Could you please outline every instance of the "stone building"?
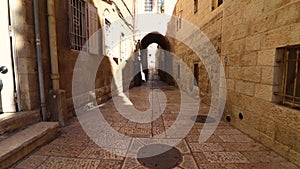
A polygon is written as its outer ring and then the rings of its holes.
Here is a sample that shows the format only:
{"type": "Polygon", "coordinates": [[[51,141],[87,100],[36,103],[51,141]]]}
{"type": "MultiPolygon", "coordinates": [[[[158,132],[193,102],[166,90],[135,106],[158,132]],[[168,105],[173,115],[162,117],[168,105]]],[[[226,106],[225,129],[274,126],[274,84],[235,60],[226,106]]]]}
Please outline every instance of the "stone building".
{"type": "MultiPolygon", "coordinates": [[[[72,100],[71,96],[72,82],[72,76],[74,65],[80,52],[83,51],[90,55],[99,55],[107,56],[107,62],[111,63],[104,65],[108,67],[101,67],[101,79],[106,81],[96,87],[101,91],[97,96],[105,96],[109,93],[107,85],[111,79],[110,72],[114,67],[129,58],[133,50],[133,42],[132,37],[133,21],[133,3],[126,3],[123,1],[85,1],[81,0],[69,1],[59,1],[51,2],[55,12],[51,14],[47,8],[47,0],[38,1],[38,18],[40,33],[40,41],[44,87],[47,103],[50,90],[61,90],[68,104],[68,113],[72,108],[72,100]],[[85,46],[85,42],[98,30],[103,32],[103,37],[95,38],[93,42],[85,46]],[[119,44],[111,44],[117,42],[111,42],[104,38],[109,39],[112,33],[116,34],[120,37],[119,44]],[[112,31],[110,27],[114,26],[113,22],[120,22],[121,24],[116,26],[118,29],[112,31]],[[53,54],[56,60],[51,60],[53,54]],[[124,19],[122,24],[120,20],[124,19]]],[[[8,59],[12,58],[13,62],[10,67],[15,69],[9,69],[10,74],[15,80],[12,85],[14,89],[17,102],[17,109],[7,109],[3,112],[23,111],[34,110],[40,107],[37,58],[36,49],[34,10],[33,1],[14,1],[5,2],[6,10],[10,15],[4,15],[7,22],[6,29],[9,27],[11,33],[5,32],[9,43],[9,36],[11,39],[11,48],[4,46],[5,50],[10,49],[10,51],[5,55],[8,59]]],[[[4,89],[9,86],[4,79],[4,89]]],[[[2,96],[8,96],[6,93],[2,96]]],[[[9,94],[14,96],[14,93],[9,94]]]]}
{"type": "MultiPolygon", "coordinates": [[[[193,38],[193,32],[185,31],[183,22],[188,22],[194,25],[205,33],[215,47],[223,64],[225,72],[227,85],[227,90],[226,107],[224,113],[224,119],[253,138],[287,158],[294,163],[300,164],[300,135],[299,120],[300,116],[299,111],[299,74],[298,65],[300,49],[300,24],[299,1],[267,0],[253,0],[249,1],[229,0],[224,1],[216,0],[199,0],[189,1],[179,0],[177,3],[173,13],[174,17],[169,23],[167,36],[171,34],[178,36],[184,36],[191,39],[193,38]]],[[[194,72],[195,78],[200,89],[200,95],[203,102],[210,103],[211,97],[211,92],[208,72],[212,71],[209,66],[207,70],[202,62],[190,48],[182,43],[169,37],[171,51],[189,65],[190,69],[194,72]]],[[[180,79],[187,72],[179,68],[179,63],[173,63],[174,78],[180,79]]],[[[193,91],[194,85],[192,80],[185,88],[189,88],[193,91]]]]}
{"type": "MultiPolygon", "coordinates": [[[[0,48],[3,53],[1,57],[1,66],[8,67],[8,73],[0,77],[3,81],[4,87],[1,92],[3,103],[3,110],[4,114],[1,118],[0,129],[1,136],[5,137],[10,136],[10,132],[36,123],[40,125],[40,121],[59,121],[62,126],[66,120],[73,115],[73,98],[78,99],[83,105],[94,106],[90,98],[102,103],[111,98],[112,89],[111,85],[114,71],[125,62],[132,66],[133,62],[130,57],[134,49],[133,33],[134,25],[134,8],[133,1],[79,0],[8,0],[1,2],[1,31],[0,35],[3,39],[0,48]],[[88,59],[101,57],[102,61],[97,71],[95,82],[95,89],[91,91],[82,91],[81,95],[76,96],[72,95],[72,82],[76,61],[80,53],[88,59]],[[13,114],[10,112],[18,112],[13,114]]],[[[19,140],[21,146],[28,143],[34,145],[24,151],[16,158],[12,159],[6,154],[1,154],[1,168],[9,164],[49,139],[53,139],[54,131],[40,132],[40,134],[51,133],[47,136],[34,136],[32,140],[19,140]],[[42,137],[42,141],[38,142],[33,139],[42,137]]],[[[130,85],[131,81],[122,77],[114,81],[130,85]]],[[[25,132],[34,134],[48,127],[37,126],[38,130],[25,132]]],[[[122,91],[122,84],[115,83],[113,90],[122,91]]],[[[51,126],[57,132],[58,128],[56,123],[51,126]]],[[[88,70],[88,67],[81,67],[82,71],[88,70]]],[[[133,68],[125,70],[131,72],[133,68]]],[[[15,151],[7,150],[11,153],[15,151]]]]}
{"type": "MultiPolygon", "coordinates": [[[[212,97],[212,85],[224,89],[225,85],[209,80],[218,75],[220,68],[208,57],[217,53],[225,72],[226,82],[226,105],[222,119],[296,164],[300,166],[300,130],[299,126],[300,88],[299,70],[300,40],[300,0],[196,0],[192,1],[178,0],[169,23],[166,36],[158,30],[142,31],[139,38],[135,37],[138,25],[136,19],[136,1],[115,0],[0,0],[0,36],[1,66],[6,66],[9,71],[5,74],[0,74],[4,87],[1,93],[1,109],[5,113],[0,112],[0,168],[8,167],[38,147],[52,140],[57,134],[68,118],[74,115],[74,105],[87,109],[91,109],[126,89],[125,86],[134,86],[133,77],[141,64],[136,62],[135,41],[140,39],[140,49],[146,49],[150,44],[157,43],[159,48],[157,62],[161,79],[172,85],[176,85],[194,96],[200,95],[202,102],[213,105],[219,98],[212,97]],[[196,30],[200,30],[210,42],[191,47],[175,38],[180,37],[190,42],[202,41],[195,36],[198,32],[191,32],[191,26],[196,30]],[[77,67],[78,59],[82,64],[102,60],[94,72],[95,64],[77,67]],[[75,80],[83,81],[86,88],[77,88],[75,80]],[[208,61],[209,65],[198,57],[195,51],[202,51],[201,56],[208,61]],[[167,57],[169,51],[180,58],[180,60],[167,57]],[[91,90],[87,87],[90,81],[96,87],[91,90]],[[192,72],[194,77],[187,76],[187,72],[192,72]],[[211,44],[215,49],[206,50],[211,44]],[[182,67],[183,62],[190,68],[182,67]],[[174,73],[169,75],[166,70],[174,73]]],[[[141,8],[144,12],[163,13],[168,11],[163,4],[168,1],[152,0],[139,1],[147,8],[141,8]],[[158,5],[154,8],[155,1],[158,5]]],[[[147,68],[147,54],[142,52],[142,65],[147,68]]],[[[142,26],[150,20],[143,20],[142,26]]],[[[151,22],[154,27],[158,25],[151,22]]]]}

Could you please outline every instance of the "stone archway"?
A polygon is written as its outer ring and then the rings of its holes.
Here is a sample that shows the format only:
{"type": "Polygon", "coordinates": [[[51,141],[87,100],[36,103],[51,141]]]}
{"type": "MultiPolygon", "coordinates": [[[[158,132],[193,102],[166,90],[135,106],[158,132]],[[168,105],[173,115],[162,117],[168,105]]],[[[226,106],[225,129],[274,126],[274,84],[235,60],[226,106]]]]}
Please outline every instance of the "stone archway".
{"type": "MultiPolygon", "coordinates": [[[[171,51],[171,47],[168,38],[158,32],[150,32],[152,33],[148,33],[141,41],[141,43],[140,47],[142,52],[141,53],[141,58],[143,67],[146,68],[148,68],[147,52],[147,48],[150,44],[155,43],[159,45],[159,48],[163,49],[165,51],[169,52],[171,51]]],[[[158,70],[158,74],[162,80],[171,85],[174,85],[174,81],[173,79],[170,75],[163,71],[159,69],[158,70]]],[[[165,66],[165,69],[168,69],[169,72],[172,72],[172,66],[170,66],[172,62],[169,57],[168,62],[162,61],[162,66],[165,66]]],[[[145,69],[144,72],[146,76],[146,79],[148,79],[148,75],[147,77],[149,70],[147,69],[145,69]]],[[[164,52],[162,53],[164,53],[162,57],[167,54],[164,52]]]]}

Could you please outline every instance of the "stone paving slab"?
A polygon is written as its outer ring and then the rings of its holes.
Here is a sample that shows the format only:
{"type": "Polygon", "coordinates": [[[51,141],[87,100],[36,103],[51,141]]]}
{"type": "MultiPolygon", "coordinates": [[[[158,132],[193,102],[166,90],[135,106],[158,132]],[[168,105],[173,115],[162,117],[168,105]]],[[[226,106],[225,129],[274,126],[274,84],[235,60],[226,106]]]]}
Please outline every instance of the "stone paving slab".
{"type": "MultiPolygon", "coordinates": [[[[213,134],[204,144],[198,144],[199,135],[205,124],[195,123],[186,137],[175,146],[182,154],[182,161],[175,169],[185,169],[221,169],[219,168],[229,169],[299,169],[299,167],[291,163],[282,157],[231,126],[225,122],[220,122],[213,134]]],[[[146,167],[142,166],[136,158],[128,157],[122,157],[109,152],[100,147],[91,140],[84,131],[76,118],[74,118],[67,127],[63,128],[62,133],[57,139],[33,153],[12,167],[17,169],[26,168],[61,168],[65,169],[72,168],[125,169],[133,168],[136,169],[146,169],[146,167]]],[[[109,101],[100,108],[101,112],[115,130],[128,136],[133,136],[139,138],[145,138],[163,133],[167,129],[172,126],[178,115],[180,99],[178,90],[157,81],[157,86],[153,87],[154,83],[151,84],[153,88],[162,87],[162,91],[164,91],[167,98],[169,98],[166,109],[162,116],[150,123],[134,123],[120,115],[114,106],[112,100],[109,101]]],[[[130,98],[132,102],[137,104],[135,107],[141,110],[146,110],[150,108],[148,96],[151,91],[149,85],[130,89],[130,98]],[[141,93],[146,96],[141,98],[141,93]]],[[[209,107],[201,103],[200,109],[198,114],[207,114],[209,107]]],[[[164,139],[176,139],[166,133],[164,139]]],[[[144,145],[137,143],[130,146],[142,147],[144,145]]],[[[175,127],[180,134],[181,129],[180,125],[175,127]]],[[[213,124],[208,124],[208,128],[213,128],[213,124]]],[[[119,145],[124,149],[127,145],[119,145]]],[[[126,152],[134,154],[138,152],[126,152]]]]}

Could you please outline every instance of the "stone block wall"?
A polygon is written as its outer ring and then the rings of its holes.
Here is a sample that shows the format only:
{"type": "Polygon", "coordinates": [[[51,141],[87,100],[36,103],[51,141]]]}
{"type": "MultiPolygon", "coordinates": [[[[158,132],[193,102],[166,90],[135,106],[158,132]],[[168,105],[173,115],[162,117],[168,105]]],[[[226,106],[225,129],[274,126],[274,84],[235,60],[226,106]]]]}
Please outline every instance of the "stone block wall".
{"type": "MultiPolygon", "coordinates": [[[[181,0],[179,0],[176,5],[173,14],[175,17],[172,18],[168,25],[168,31],[167,36],[177,36],[179,35],[191,40],[197,41],[193,35],[194,32],[189,32],[185,27],[191,27],[195,26],[200,31],[210,40],[211,44],[215,47],[215,51],[220,54],[221,53],[221,49],[223,13],[223,6],[219,7],[212,11],[212,0],[199,0],[198,5],[198,11],[194,14],[194,5],[193,1],[187,3],[181,0]],[[181,25],[182,29],[178,29],[177,23],[180,17],[182,17],[181,25]]],[[[212,71],[209,67],[205,67],[202,60],[191,50],[189,46],[186,46],[183,42],[179,42],[178,39],[169,38],[171,45],[171,52],[172,52],[186,63],[192,73],[194,70],[194,64],[198,64],[199,69],[198,86],[200,90],[199,95],[204,103],[210,104],[211,100],[211,83],[210,83],[208,71],[212,71]]],[[[181,80],[187,82],[182,88],[187,91],[191,91],[196,92],[196,85],[194,88],[193,80],[183,79],[181,80]]],[[[173,63],[173,68],[174,72],[177,72],[178,66],[179,63],[173,63]]],[[[181,69],[181,77],[184,78],[187,71],[181,69]]],[[[198,49],[202,48],[204,44],[199,44],[198,49]]]]}
{"type": "MultiPolygon", "coordinates": [[[[33,0],[18,0],[13,3],[15,6],[11,7],[11,16],[15,22],[12,24],[13,28],[13,35],[15,40],[12,42],[15,52],[14,51],[17,64],[17,72],[15,72],[18,76],[19,82],[21,106],[21,110],[31,110],[38,109],[40,106],[39,88],[38,79],[38,70],[36,57],[35,38],[34,25],[33,0]]],[[[47,91],[51,88],[50,71],[49,59],[48,38],[47,25],[47,15],[46,0],[39,0],[39,20],[40,24],[41,48],[41,53],[43,62],[43,66],[45,86],[45,91],[47,91]]]]}
{"type": "MultiPolygon", "coordinates": [[[[300,114],[299,109],[283,106],[278,104],[278,97],[274,93],[278,92],[280,84],[278,81],[280,65],[276,62],[276,58],[281,53],[278,48],[289,46],[300,45],[300,0],[227,0],[218,8],[211,10],[211,0],[199,0],[199,5],[198,12],[194,14],[193,10],[194,6],[193,1],[187,2],[179,0],[173,14],[179,16],[181,11],[182,19],[192,23],[204,32],[214,45],[219,54],[224,66],[227,85],[227,95],[226,108],[224,112],[224,116],[231,116],[231,124],[300,166],[300,134],[299,122],[300,114]]],[[[200,91],[200,95],[206,103],[210,103],[210,82],[207,73],[209,70],[204,69],[202,62],[195,59],[194,53],[189,51],[189,47],[170,39],[173,52],[189,65],[190,69],[193,70],[193,63],[200,63],[200,72],[198,84],[200,91]]],[[[186,37],[194,38],[192,34],[188,32],[181,32],[177,30],[176,25],[177,19],[170,20],[168,31],[169,33],[182,34],[186,37]]],[[[173,63],[175,73],[177,64],[173,63]]]]}
{"type": "Polygon", "coordinates": [[[300,6],[300,1],[268,0],[261,1],[257,0],[251,1],[242,1],[232,0],[224,2],[224,18],[222,34],[222,57],[227,59],[226,67],[227,87],[228,92],[226,114],[232,117],[231,125],[232,124],[262,143],[273,149],[293,162],[300,164],[299,134],[300,130],[299,125],[300,111],[289,107],[279,105],[274,102],[274,90],[278,85],[277,79],[278,74],[275,70],[279,65],[275,61],[278,48],[287,46],[300,44],[300,11],[298,10],[300,6]],[[239,119],[239,113],[243,114],[243,120],[239,119]]]}
{"type": "MultiPolygon", "coordinates": [[[[58,56],[59,60],[60,82],[61,89],[65,90],[68,104],[68,111],[71,112],[74,110],[73,103],[73,97],[79,100],[83,105],[89,102],[88,97],[89,99],[89,91],[84,91],[81,96],[72,96],[72,81],[75,64],[81,51],[71,49],[70,41],[69,24],[68,1],[56,0],[56,14],[57,34],[58,56]]],[[[113,72],[119,67],[112,58],[106,57],[108,56],[103,56],[103,59],[98,69],[97,74],[97,78],[93,81],[95,81],[95,94],[98,104],[104,102],[111,98],[112,86],[116,88],[115,84],[111,84],[113,77],[113,72]]],[[[99,29],[103,28],[103,16],[104,10],[109,10],[110,14],[110,22],[112,22],[120,19],[115,10],[113,5],[104,1],[86,0],[88,2],[97,7],[98,11],[99,25],[99,29]]],[[[122,13],[126,18],[129,14],[121,1],[117,4],[120,9],[122,13]]],[[[103,54],[96,55],[86,52],[85,53],[87,59],[94,57],[102,57],[103,54]]],[[[123,77],[124,84],[129,86],[131,79],[123,77]]],[[[133,63],[129,60],[127,63],[132,66],[132,69],[126,70],[133,73],[133,63]]],[[[126,3],[131,10],[132,8],[132,3],[126,3]]],[[[83,67],[79,69],[81,69],[84,71],[88,69],[83,67]]],[[[99,48],[100,47],[102,39],[100,39],[99,48]]],[[[125,32],[129,30],[124,29],[125,32]]],[[[133,49],[131,45],[129,48],[133,49]]],[[[119,49],[118,46],[114,48],[119,49]]],[[[128,51],[133,52],[129,49],[128,51]]]]}

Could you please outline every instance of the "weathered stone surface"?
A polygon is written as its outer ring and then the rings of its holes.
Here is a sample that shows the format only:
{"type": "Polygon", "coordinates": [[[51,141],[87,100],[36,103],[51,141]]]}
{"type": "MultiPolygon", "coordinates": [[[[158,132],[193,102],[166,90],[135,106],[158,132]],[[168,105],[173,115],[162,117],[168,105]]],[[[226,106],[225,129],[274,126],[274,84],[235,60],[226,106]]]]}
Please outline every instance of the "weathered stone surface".
{"type": "Polygon", "coordinates": [[[273,86],[271,85],[256,84],[255,87],[255,97],[261,99],[263,99],[267,101],[272,101],[272,97],[273,95],[272,90],[273,92],[273,86]]]}
{"type": "Polygon", "coordinates": [[[261,71],[260,67],[254,66],[247,66],[245,67],[240,67],[240,72],[239,70],[240,75],[239,76],[241,80],[253,82],[260,82],[261,78],[261,71]]]}
{"type": "Polygon", "coordinates": [[[277,50],[273,49],[268,49],[270,50],[262,50],[258,52],[258,58],[257,63],[258,65],[269,66],[274,66],[275,64],[275,51],[277,50]]]}
{"type": "Polygon", "coordinates": [[[204,152],[204,154],[208,161],[212,163],[247,163],[248,161],[246,157],[245,156],[238,152],[204,152]]]}
{"type": "Polygon", "coordinates": [[[245,51],[256,51],[260,49],[261,37],[260,35],[255,35],[247,37],[246,36],[245,42],[246,46],[245,44],[245,51]]]}
{"type": "Polygon", "coordinates": [[[40,146],[48,142],[56,137],[60,129],[58,123],[54,122],[40,122],[29,127],[24,130],[17,133],[7,138],[0,142],[0,162],[1,160],[0,167],[4,168],[8,167],[16,162],[30,153],[35,149],[40,146]]]}
{"type": "Polygon", "coordinates": [[[271,85],[273,85],[275,80],[274,79],[273,77],[274,73],[274,67],[267,66],[269,67],[262,67],[261,71],[262,69],[261,79],[261,83],[271,85]]]}
{"type": "Polygon", "coordinates": [[[257,64],[257,60],[258,54],[255,50],[255,52],[249,52],[242,55],[241,55],[240,59],[240,63],[238,63],[242,66],[250,66],[254,65],[253,66],[257,64]]]}
{"type": "Polygon", "coordinates": [[[16,113],[5,113],[6,116],[4,117],[0,117],[0,135],[2,135],[6,133],[11,132],[17,129],[21,129],[27,126],[35,123],[41,121],[41,117],[39,109],[35,111],[31,111],[16,113]]]}
{"type": "MultiPolygon", "coordinates": [[[[275,164],[278,166],[296,167],[294,165],[240,131],[234,128],[229,124],[221,121],[218,125],[212,136],[203,144],[199,144],[199,135],[203,128],[204,124],[194,124],[188,135],[175,146],[181,153],[183,160],[176,168],[219,168],[225,166],[260,167],[258,160],[262,159],[263,166],[271,166],[275,164]]],[[[134,155],[138,149],[144,146],[144,144],[140,142],[130,145],[119,145],[118,141],[108,140],[110,144],[112,141],[118,148],[112,150],[112,152],[108,151],[94,143],[92,139],[88,137],[78,121],[75,118],[68,126],[62,129],[62,134],[56,139],[20,162],[15,168],[25,168],[31,166],[35,168],[109,168],[138,168],[147,169],[136,158],[122,157],[114,154],[114,152],[127,152],[131,155],[134,155]],[[135,146],[136,150],[128,149],[135,146]]],[[[122,119],[116,110],[112,100],[107,101],[101,108],[101,112],[115,130],[119,130],[123,128],[125,132],[133,132],[135,137],[145,137],[143,130],[153,132],[158,130],[162,134],[168,127],[163,124],[171,124],[178,117],[179,108],[178,90],[171,87],[167,90],[168,86],[160,83],[167,97],[171,102],[162,116],[150,124],[151,123],[135,123],[122,119]]],[[[252,137],[254,132],[250,131],[248,126],[257,126],[258,130],[265,122],[259,120],[251,119],[260,114],[257,112],[247,112],[237,105],[233,108],[238,118],[238,112],[243,112],[244,116],[243,120],[236,120],[234,124],[243,129],[246,125],[245,131],[252,137]]],[[[138,103],[138,109],[148,108],[148,101],[144,94],[149,92],[146,86],[130,89],[132,102],[138,103]],[[143,96],[137,98],[142,92],[143,96]]],[[[201,108],[198,114],[206,114],[210,106],[201,103],[201,108]]],[[[250,96],[239,94],[237,99],[244,100],[250,96]]],[[[172,135],[165,137],[166,141],[173,140],[172,135]]],[[[257,139],[261,139],[265,143],[262,133],[257,139]]],[[[213,123],[209,123],[207,127],[212,127],[213,123]]],[[[281,114],[278,109],[276,114],[281,114]]],[[[266,134],[265,138],[270,138],[266,134]]],[[[189,103],[188,99],[184,102],[189,103]]]]}
{"type": "Polygon", "coordinates": [[[251,96],[255,95],[254,94],[255,86],[255,84],[251,82],[240,81],[236,81],[235,91],[237,92],[251,96]]]}

